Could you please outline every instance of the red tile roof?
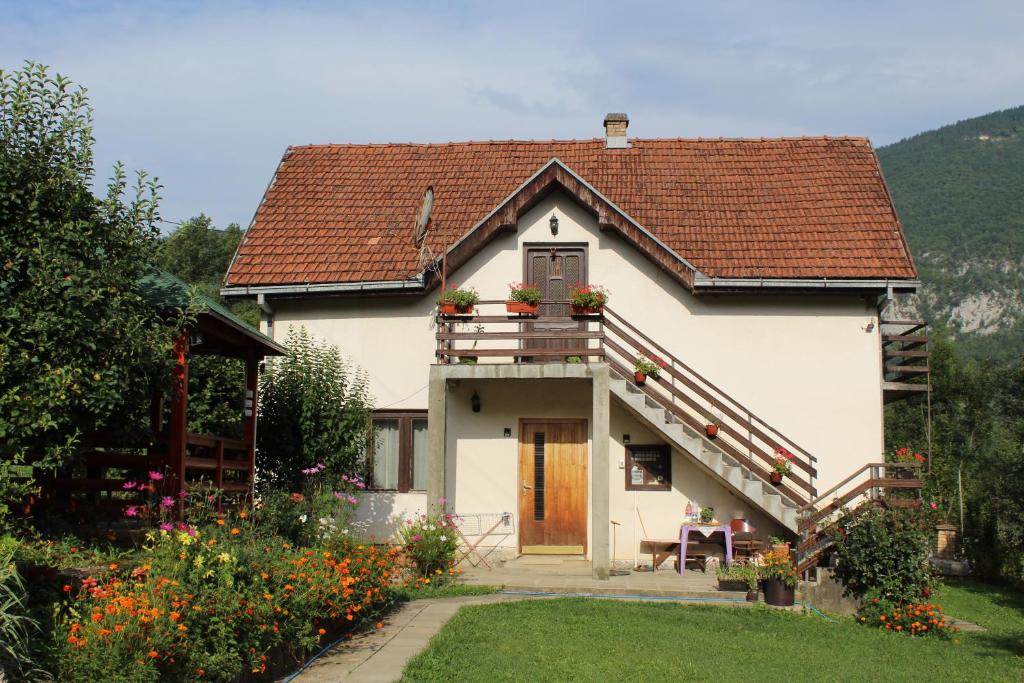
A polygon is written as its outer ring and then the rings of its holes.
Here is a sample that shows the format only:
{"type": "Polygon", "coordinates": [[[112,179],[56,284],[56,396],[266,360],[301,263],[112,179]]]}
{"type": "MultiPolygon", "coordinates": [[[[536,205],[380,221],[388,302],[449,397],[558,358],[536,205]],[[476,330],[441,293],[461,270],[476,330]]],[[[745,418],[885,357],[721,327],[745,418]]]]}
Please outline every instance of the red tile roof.
{"type": "Polygon", "coordinates": [[[229,286],[350,282],[410,279],[422,271],[424,263],[412,240],[412,230],[426,187],[434,188],[434,206],[426,243],[434,256],[467,232],[554,157],[706,276],[740,278],[914,278],[917,274],[870,143],[862,138],[797,138],[793,139],[632,139],[629,149],[605,149],[604,140],[524,142],[516,141],[435,144],[321,145],[288,148],[226,279],[229,286]]]}

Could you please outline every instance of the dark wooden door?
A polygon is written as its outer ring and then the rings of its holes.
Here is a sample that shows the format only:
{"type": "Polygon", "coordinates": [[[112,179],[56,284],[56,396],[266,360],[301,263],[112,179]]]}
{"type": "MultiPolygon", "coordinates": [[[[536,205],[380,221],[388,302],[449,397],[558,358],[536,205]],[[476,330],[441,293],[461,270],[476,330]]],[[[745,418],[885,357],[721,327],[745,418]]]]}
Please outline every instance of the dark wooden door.
{"type": "MultiPolygon", "coordinates": [[[[544,300],[565,301],[573,287],[587,282],[586,250],[581,247],[558,247],[536,246],[527,248],[524,267],[524,281],[536,284],[544,300]]],[[[580,331],[585,329],[585,323],[571,320],[568,304],[558,303],[541,304],[539,315],[546,317],[562,317],[562,321],[547,321],[526,324],[527,330],[556,332],[563,331],[580,331]]],[[[585,340],[575,339],[526,339],[524,348],[549,349],[565,349],[568,357],[586,345],[585,340]]],[[[551,362],[564,362],[563,357],[536,357],[551,362]]]]}
{"type": "Polygon", "coordinates": [[[587,479],[586,420],[534,421],[524,419],[521,423],[519,451],[519,474],[520,486],[519,507],[521,552],[546,554],[584,554],[586,545],[588,488],[587,479]]]}

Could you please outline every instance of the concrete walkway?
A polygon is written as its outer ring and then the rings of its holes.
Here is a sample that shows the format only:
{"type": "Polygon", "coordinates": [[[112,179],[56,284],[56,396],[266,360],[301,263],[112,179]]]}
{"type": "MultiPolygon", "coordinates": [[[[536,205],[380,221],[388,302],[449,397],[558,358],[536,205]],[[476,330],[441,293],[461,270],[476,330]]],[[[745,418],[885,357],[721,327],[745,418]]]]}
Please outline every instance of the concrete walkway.
{"type": "Polygon", "coordinates": [[[384,619],[384,628],[355,636],[352,640],[340,644],[323,655],[294,679],[295,683],[325,683],[339,681],[357,681],[371,683],[398,681],[404,667],[409,660],[424,649],[430,640],[462,606],[484,604],[524,599],[520,596],[492,595],[420,600],[404,604],[384,619]]]}

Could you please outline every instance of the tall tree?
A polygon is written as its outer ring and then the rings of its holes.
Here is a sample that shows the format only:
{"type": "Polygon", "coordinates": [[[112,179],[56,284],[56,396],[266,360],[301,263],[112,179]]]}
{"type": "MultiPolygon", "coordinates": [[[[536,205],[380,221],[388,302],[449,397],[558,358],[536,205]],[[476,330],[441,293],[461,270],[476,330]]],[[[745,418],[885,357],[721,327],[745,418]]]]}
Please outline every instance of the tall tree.
{"type": "Polygon", "coordinates": [[[130,194],[124,168],[116,166],[102,199],[93,195],[92,112],[83,89],[37,64],[28,63],[21,70],[0,73],[0,387],[0,462],[5,470],[32,457],[42,466],[56,466],[69,456],[82,435],[93,430],[123,427],[122,415],[147,402],[151,378],[168,376],[175,322],[162,320],[142,299],[136,283],[152,266],[157,236],[158,183],[140,172],[130,194]]]}

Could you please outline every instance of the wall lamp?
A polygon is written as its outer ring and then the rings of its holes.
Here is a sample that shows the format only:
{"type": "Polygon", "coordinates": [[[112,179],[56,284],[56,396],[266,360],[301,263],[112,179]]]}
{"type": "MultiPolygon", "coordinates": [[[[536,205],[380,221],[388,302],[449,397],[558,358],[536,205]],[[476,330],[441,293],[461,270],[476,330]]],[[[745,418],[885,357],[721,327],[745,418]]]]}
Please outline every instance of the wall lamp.
{"type": "Polygon", "coordinates": [[[471,398],[471,405],[473,413],[479,413],[481,409],[481,400],[477,392],[475,391],[471,398]]]}
{"type": "Polygon", "coordinates": [[[553,213],[549,220],[550,231],[553,236],[558,234],[559,221],[556,215],[553,213]]]}

